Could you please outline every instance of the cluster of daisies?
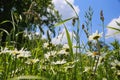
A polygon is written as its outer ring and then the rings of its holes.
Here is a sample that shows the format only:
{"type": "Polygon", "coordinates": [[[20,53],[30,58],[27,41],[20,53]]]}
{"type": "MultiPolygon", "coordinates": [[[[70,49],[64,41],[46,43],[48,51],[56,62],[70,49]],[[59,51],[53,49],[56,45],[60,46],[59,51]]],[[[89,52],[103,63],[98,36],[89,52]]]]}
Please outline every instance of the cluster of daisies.
{"type": "MultiPolygon", "coordinates": [[[[85,54],[89,57],[91,57],[92,60],[93,58],[94,63],[92,67],[90,66],[88,66],[84,67],[84,72],[83,70],[84,73],[89,72],[87,73],[92,72],[94,72],[96,68],[96,70],[97,70],[99,66],[103,66],[107,63],[104,63],[106,59],[107,56],[107,61],[108,59],[107,64],[108,66],[109,64],[109,68],[114,71],[113,72],[113,73],[118,76],[120,76],[120,61],[115,58],[111,58],[114,56],[110,54],[100,50],[100,52],[98,51],[89,51],[85,54]],[[108,56],[109,54],[109,58],[108,56]]],[[[88,39],[88,40],[92,42],[92,41],[98,43],[99,43],[99,41],[101,38],[103,33],[98,33],[98,31],[96,31],[96,32],[89,36],[88,39]]],[[[102,80],[106,80],[108,79],[104,77],[102,80]]],[[[100,48],[99,46],[98,48],[100,48]]]]}
{"type": "MultiPolygon", "coordinates": [[[[52,49],[53,45],[54,47],[58,47],[57,46],[51,43],[45,43],[43,44],[43,48],[45,51],[43,53],[44,57],[40,59],[36,58],[32,58],[32,53],[29,51],[23,48],[19,50],[15,48],[16,49],[11,49],[4,47],[6,48],[1,47],[0,54],[1,55],[6,55],[6,54],[11,56],[12,57],[14,58],[12,59],[18,59],[25,58],[25,63],[29,65],[34,64],[38,62],[42,62],[43,60],[43,65],[41,66],[40,64],[40,67],[45,69],[47,65],[52,67],[48,67],[53,71],[51,72],[55,73],[55,71],[53,67],[53,66],[57,66],[61,67],[60,66],[64,67],[65,71],[67,71],[69,69],[74,68],[75,64],[76,63],[80,61],[79,59],[74,59],[73,61],[69,60],[71,55],[70,54],[70,49],[68,45],[69,44],[65,44],[60,47],[60,49],[52,49]],[[65,66],[62,66],[63,65],[65,66]]],[[[104,61],[106,57],[108,54],[104,52],[101,52],[100,50],[98,51],[90,51],[86,52],[87,57],[90,57],[94,62],[94,63],[91,68],[91,66],[87,66],[85,67],[84,65],[84,69],[83,73],[91,72],[96,73],[96,69],[97,70],[99,66],[104,65],[104,61]]],[[[115,73],[118,75],[120,75],[120,61],[116,60],[111,60],[112,62],[110,64],[111,69],[115,70],[115,73]]],[[[101,37],[102,37],[102,33],[98,33],[98,31],[96,31],[96,32],[89,36],[88,39],[88,40],[92,42],[92,41],[98,43],[101,37]]],[[[73,45],[72,49],[73,47],[73,53],[76,53],[76,51],[79,53],[73,45]]],[[[27,37],[32,38],[31,36],[27,35],[25,36],[29,36],[27,37]]],[[[103,80],[106,80],[106,78],[103,78],[103,80]]]]}
{"type": "MultiPolygon", "coordinates": [[[[63,45],[63,47],[61,48],[61,50],[58,51],[52,50],[52,51],[50,51],[44,54],[44,57],[46,61],[49,61],[52,65],[60,65],[60,64],[64,64],[68,62],[66,61],[67,57],[69,57],[71,55],[69,54],[69,46],[67,44],[63,45]],[[65,58],[66,58],[66,59],[65,58]]],[[[50,47],[51,44],[48,43],[44,43],[44,48],[47,48],[50,47]]]]}
{"type": "Polygon", "coordinates": [[[13,57],[11,58],[17,58],[18,59],[23,58],[27,58],[27,61],[24,63],[29,64],[33,64],[39,61],[39,59],[30,59],[31,55],[31,52],[26,50],[26,49],[23,48],[19,50],[15,48],[16,49],[9,49],[5,47],[6,48],[2,48],[1,46],[1,50],[0,55],[7,55],[7,54],[11,56],[13,57]]]}

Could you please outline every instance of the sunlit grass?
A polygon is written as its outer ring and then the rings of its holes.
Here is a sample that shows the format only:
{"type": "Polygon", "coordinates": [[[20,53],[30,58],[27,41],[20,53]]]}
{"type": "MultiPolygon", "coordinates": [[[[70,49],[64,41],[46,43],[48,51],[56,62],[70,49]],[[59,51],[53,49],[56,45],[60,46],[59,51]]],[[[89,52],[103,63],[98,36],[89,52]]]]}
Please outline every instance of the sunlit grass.
{"type": "MultiPolygon", "coordinates": [[[[23,31],[16,34],[15,32],[10,32],[10,33],[5,30],[1,28],[0,29],[0,30],[6,33],[7,34],[7,38],[5,43],[5,46],[0,46],[0,80],[119,80],[120,78],[120,46],[119,42],[115,40],[115,41],[109,44],[111,46],[106,45],[105,43],[104,24],[103,27],[103,34],[100,32],[94,32],[87,30],[85,25],[82,25],[85,27],[81,28],[78,14],[75,12],[76,16],[77,17],[72,17],[65,20],[62,20],[54,26],[52,27],[56,27],[60,25],[63,25],[65,29],[67,40],[68,43],[62,45],[60,44],[54,44],[51,42],[52,38],[50,36],[49,31],[48,34],[49,39],[44,39],[43,40],[42,35],[36,34],[31,32],[27,33],[23,31]],[[72,23],[77,24],[72,28],[77,28],[72,33],[76,35],[70,35],[66,25],[65,24],[68,20],[73,20],[74,22],[72,23]],[[87,40],[87,44],[86,42],[85,44],[83,40],[81,40],[80,31],[84,31],[86,34],[87,40]],[[19,34],[22,34],[22,41],[21,43],[17,42],[17,40],[19,36],[19,34]],[[75,39],[75,43],[73,40],[70,39],[75,39]],[[112,49],[108,47],[113,47],[112,49]],[[19,43],[20,47],[18,45],[19,43]],[[15,39],[10,39],[13,38],[15,39]]],[[[67,2],[70,7],[75,11],[72,5],[68,2],[67,2]]],[[[0,25],[5,23],[10,21],[4,21],[0,23],[0,25]]],[[[0,34],[0,39],[2,35],[2,32],[0,34]]],[[[102,15],[102,22],[103,20],[103,13],[102,15]]],[[[14,25],[15,26],[15,22],[12,22],[14,25]]],[[[12,28],[15,30],[14,27],[12,28]]],[[[91,29],[93,28],[88,28],[91,29]]],[[[1,40],[0,41],[2,44],[1,40]]]]}

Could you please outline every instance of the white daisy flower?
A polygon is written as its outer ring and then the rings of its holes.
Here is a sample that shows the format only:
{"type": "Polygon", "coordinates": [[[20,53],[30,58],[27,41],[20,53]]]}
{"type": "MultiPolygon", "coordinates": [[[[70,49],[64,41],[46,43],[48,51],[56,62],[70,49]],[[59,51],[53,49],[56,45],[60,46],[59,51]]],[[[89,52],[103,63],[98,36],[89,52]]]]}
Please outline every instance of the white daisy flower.
{"type": "Polygon", "coordinates": [[[9,49],[5,47],[6,48],[1,48],[1,50],[0,54],[10,53],[10,50],[9,49]]]}
{"type": "Polygon", "coordinates": [[[103,33],[98,33],[98,31],[96,31],[96,32],[91,35],[90,35],[88,39],[89,39],[89,41],[93,40],[97,40],[101,38],[103,33]]]}
{"type": "Polygon", "coordinates": [[[119,66],[120,68],[120,61],[116,60],[113,61],[115,62],[111,62],[112,67],[110,68],[115,69],[116,69],[116,66],[119,66]]]}
{"type": "Polygon", "coordinates": [[[89,67],[85,67],[84,71],[82,72],[88,72],[92,69],[89,67]]]}
{"type": "Polygon", "coordinates": [[[44,54],[44,57],[47,59],[49,59],[49,57],[55,57],[57,52],[55,51],[50,51],[52,52],[48,52],[47,54],[44,54]]]}
{"type": "Polygon", "coordinates": [[[44,54],[44,57],[47,59],[49,59],[50,55],[50,53],[46,53],[48,54],[44,54]]]}
{"type": "Polygon", "coordinates": [[[61,61],[52,62],[53,65],[59,65],[67,63],[66,62],[64,59],[61,61]]]}
{"type": "Polygon", "coordinates": [[[69,53],[69,49],[63,49],[59,51],[58,54],[61,55],[68,55],[69,53]]]}
{"type": "Polygon", "coordinates": [[[17,55],[17,59],[18,58],[22,57],[27,58],[31,56],[31,52],[29,51],[20,51],[20,53],[21,54],[17,55]]]}
{"type": "Polygon", "coordinates": [[[45,48],[49,48],[54,46],[56,46],[51,43],[44,43],[43,46],[45,48]]]}
{"type": "Polygon", "coordinates": [[[19,55],[20,54],[20,50],[19,52],[15,47],[15,49],[10,51],[10,54],[14,56],[19,55]]]}
{"type": "Polygon", "coordinates": [[[48,48],[49,44],[50,43],[44,43],[43,46],[44,48],[48,48]]]}
{"type": "Polygon", "coordinates": [[[69,45],[68,44],[64,44],[63,47],[63,49],[69,48],[69,45]]]}
{"type": "Polygon", "coordinates": [[[99,56],[101,55],[97,52],[87,52],[86,54],[89,56],[93,57],[98,56],[99,56]]]}
{"type": "Polygon", "coordinates": [[[29,59],[24,63],[29,64],[34,64],[40,61],[38,60],[40,59],[29,59]]]}

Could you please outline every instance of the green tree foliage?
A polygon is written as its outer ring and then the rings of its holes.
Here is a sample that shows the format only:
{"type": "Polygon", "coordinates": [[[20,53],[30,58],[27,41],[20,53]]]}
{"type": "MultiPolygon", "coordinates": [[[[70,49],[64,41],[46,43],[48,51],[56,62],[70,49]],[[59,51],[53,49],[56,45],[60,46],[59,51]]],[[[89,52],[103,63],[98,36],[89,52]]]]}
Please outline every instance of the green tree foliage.
{"type": "MultiPolygon", "coordinates": [[[[0,0],[0,23],[6,20],[12,21],[10,22],[12,23],[8,22],[5,23],[0,25],[0,28],[7,30],[10,34],[12,30],[14,26],[15,27],[15,31],[13,32],[17,33],[26,29],[27,28],[29,30],[35,31],[33,30],[37,27],[35,26],[39,26],[41,32],[44,33],[43,27],[45,26],[49,27],[47,28],[53,32],[54,32],[54,29],[52,27],[54,24],[55,23],[59,21],[60,17],[58,11],[57,12],[54,8],[54,4],[53,6],[52,0],[0,0]]],[[[6,35],[4,32],[3,36],[2,41],[5,41],[6,39],[6,35]]]]}

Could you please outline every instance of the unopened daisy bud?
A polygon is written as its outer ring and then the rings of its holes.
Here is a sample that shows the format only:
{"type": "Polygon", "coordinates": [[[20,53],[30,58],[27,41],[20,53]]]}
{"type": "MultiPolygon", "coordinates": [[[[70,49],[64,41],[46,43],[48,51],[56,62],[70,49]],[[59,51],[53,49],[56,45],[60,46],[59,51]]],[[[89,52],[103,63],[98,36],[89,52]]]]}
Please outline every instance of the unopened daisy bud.
{"type": "Polygon", "coordinates": [[[84,29],[85,28],[83,23],[82,25],[82,29],[84,29]]]}
{"type": "Polygon", "coordinates": [[[100,16],[103,16],[103,10],[100,11],[100,16]]]}
{"type": "Polygon", "coordinates": [[[76,20],[76,18],[73,18],[72,20],[72,24],[74,27],[76,20]]]}
{"type": "Polygon", "coordinates": [[[100,17],[101,21],[104,21],[104,17],[102,9],[100,12],[100,17]]]}
{"type": "Polygon", "coordinates": [[[101,16],[100,18],[103,22],[104,20],[104,16],[101,16]]]}

